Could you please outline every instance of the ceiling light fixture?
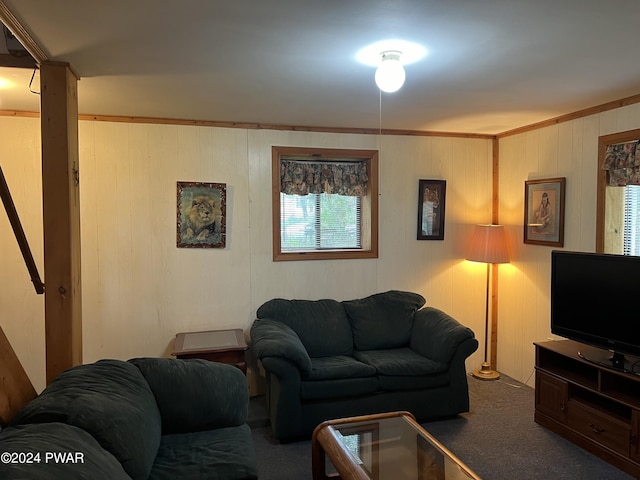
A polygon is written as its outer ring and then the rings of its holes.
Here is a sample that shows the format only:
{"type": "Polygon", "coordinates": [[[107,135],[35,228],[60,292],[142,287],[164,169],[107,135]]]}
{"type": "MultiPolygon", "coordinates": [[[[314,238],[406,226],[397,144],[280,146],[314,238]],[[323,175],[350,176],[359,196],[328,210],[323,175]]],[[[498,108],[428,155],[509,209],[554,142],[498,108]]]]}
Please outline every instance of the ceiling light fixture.
{"type": "Polygon", "coordinates": [[[391,93],[395,92],[401,88],[405,81],[406,75],[404,68],[401,62],[402,51],[397,50],[388,50],[381,53],[381,60],[375,74],[375,81],[379,89],[387,93],[391,93]]]}

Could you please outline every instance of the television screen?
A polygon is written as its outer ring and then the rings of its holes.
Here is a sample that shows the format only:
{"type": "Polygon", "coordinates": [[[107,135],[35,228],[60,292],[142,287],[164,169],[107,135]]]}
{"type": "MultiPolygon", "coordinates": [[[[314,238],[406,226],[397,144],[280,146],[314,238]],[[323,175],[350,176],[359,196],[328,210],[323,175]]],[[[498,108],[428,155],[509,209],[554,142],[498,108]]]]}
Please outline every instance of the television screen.
{"type": "MultiPolygon", "coordinates": [[[[640,257],[619,255],[561,251],[553,251],[551,270],[551,332],[555,334],[619,354],[628,354],[640,357],[640,257]]],[[[613,367],[623,368],[624,359],[619,355],[611,360],[613,367]]]]}

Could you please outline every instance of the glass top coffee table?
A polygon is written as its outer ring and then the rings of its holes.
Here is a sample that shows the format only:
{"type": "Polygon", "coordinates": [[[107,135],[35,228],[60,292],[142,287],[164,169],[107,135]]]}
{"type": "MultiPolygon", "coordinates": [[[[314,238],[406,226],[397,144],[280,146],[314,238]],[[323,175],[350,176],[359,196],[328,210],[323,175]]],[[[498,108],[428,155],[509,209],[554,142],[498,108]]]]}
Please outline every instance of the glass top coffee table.
{"type": "Polygon", "coordinates": [[[312,468],[313,480],[323,480],[339,478],[343,480],[453,480],[480,479],[473,472],[418,424],[410,412],[393,412],[326,421],[316,427],[312,439],[312,468]],[[335,468],[336,474],[327,474],[327,458],[335,468]]]}

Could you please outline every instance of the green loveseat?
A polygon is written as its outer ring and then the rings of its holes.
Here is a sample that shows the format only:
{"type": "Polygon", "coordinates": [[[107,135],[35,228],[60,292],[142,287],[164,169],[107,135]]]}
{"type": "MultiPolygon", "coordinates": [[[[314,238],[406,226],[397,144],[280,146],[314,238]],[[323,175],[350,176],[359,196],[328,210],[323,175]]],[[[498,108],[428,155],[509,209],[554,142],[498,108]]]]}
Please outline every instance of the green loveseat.
{"type": "Polygon", "coordinates": [[[153,358],[141,358],[128,361],[106,360],[69,369],[54,379],[41,394],[25,406],[0,434],[0,450],[3,456],[0,466],[0,478],[4,480],[23,479],[90,479],[94,480],[191,479],[233,480],[258,479],[251,433],[246,421],[248,412],[248,390],[245,376],[236,367],[202,360],[180,360],[153,358]]]}
{"type": "Polygon", "coordinates": [[[425,298],[412,292],[388,291],[361,299],[339,302],[331,299],[315,300],[272,299],[261,306],[251,329],[251,348],[266,372],[266,396],[268,412],[274,436],[282,442],[310,436],[317,424],[329,419],[389,411],[408,410],[420,421],[449,416],[468,411],[469,401],[465,359],[479,347],[472,331],[438,309],[424,306],[425,298]]]}

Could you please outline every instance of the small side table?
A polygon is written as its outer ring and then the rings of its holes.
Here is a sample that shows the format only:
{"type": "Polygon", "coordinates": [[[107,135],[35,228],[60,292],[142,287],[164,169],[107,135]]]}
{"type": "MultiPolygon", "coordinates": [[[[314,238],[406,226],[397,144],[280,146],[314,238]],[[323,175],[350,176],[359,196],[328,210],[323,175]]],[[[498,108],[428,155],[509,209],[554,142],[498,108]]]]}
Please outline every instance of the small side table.
{"type": "Polygon", "coordinates": [[[246,366],[245,353],[248,347],[245,341],[242,329],[231,329],[229,330],[217,330],[207,331],[178,333],[175,338],[173,355],[180,359],[188,359],[195,358],[224,363],[233,365],[239,368],[246,374],[246,366]]]}

